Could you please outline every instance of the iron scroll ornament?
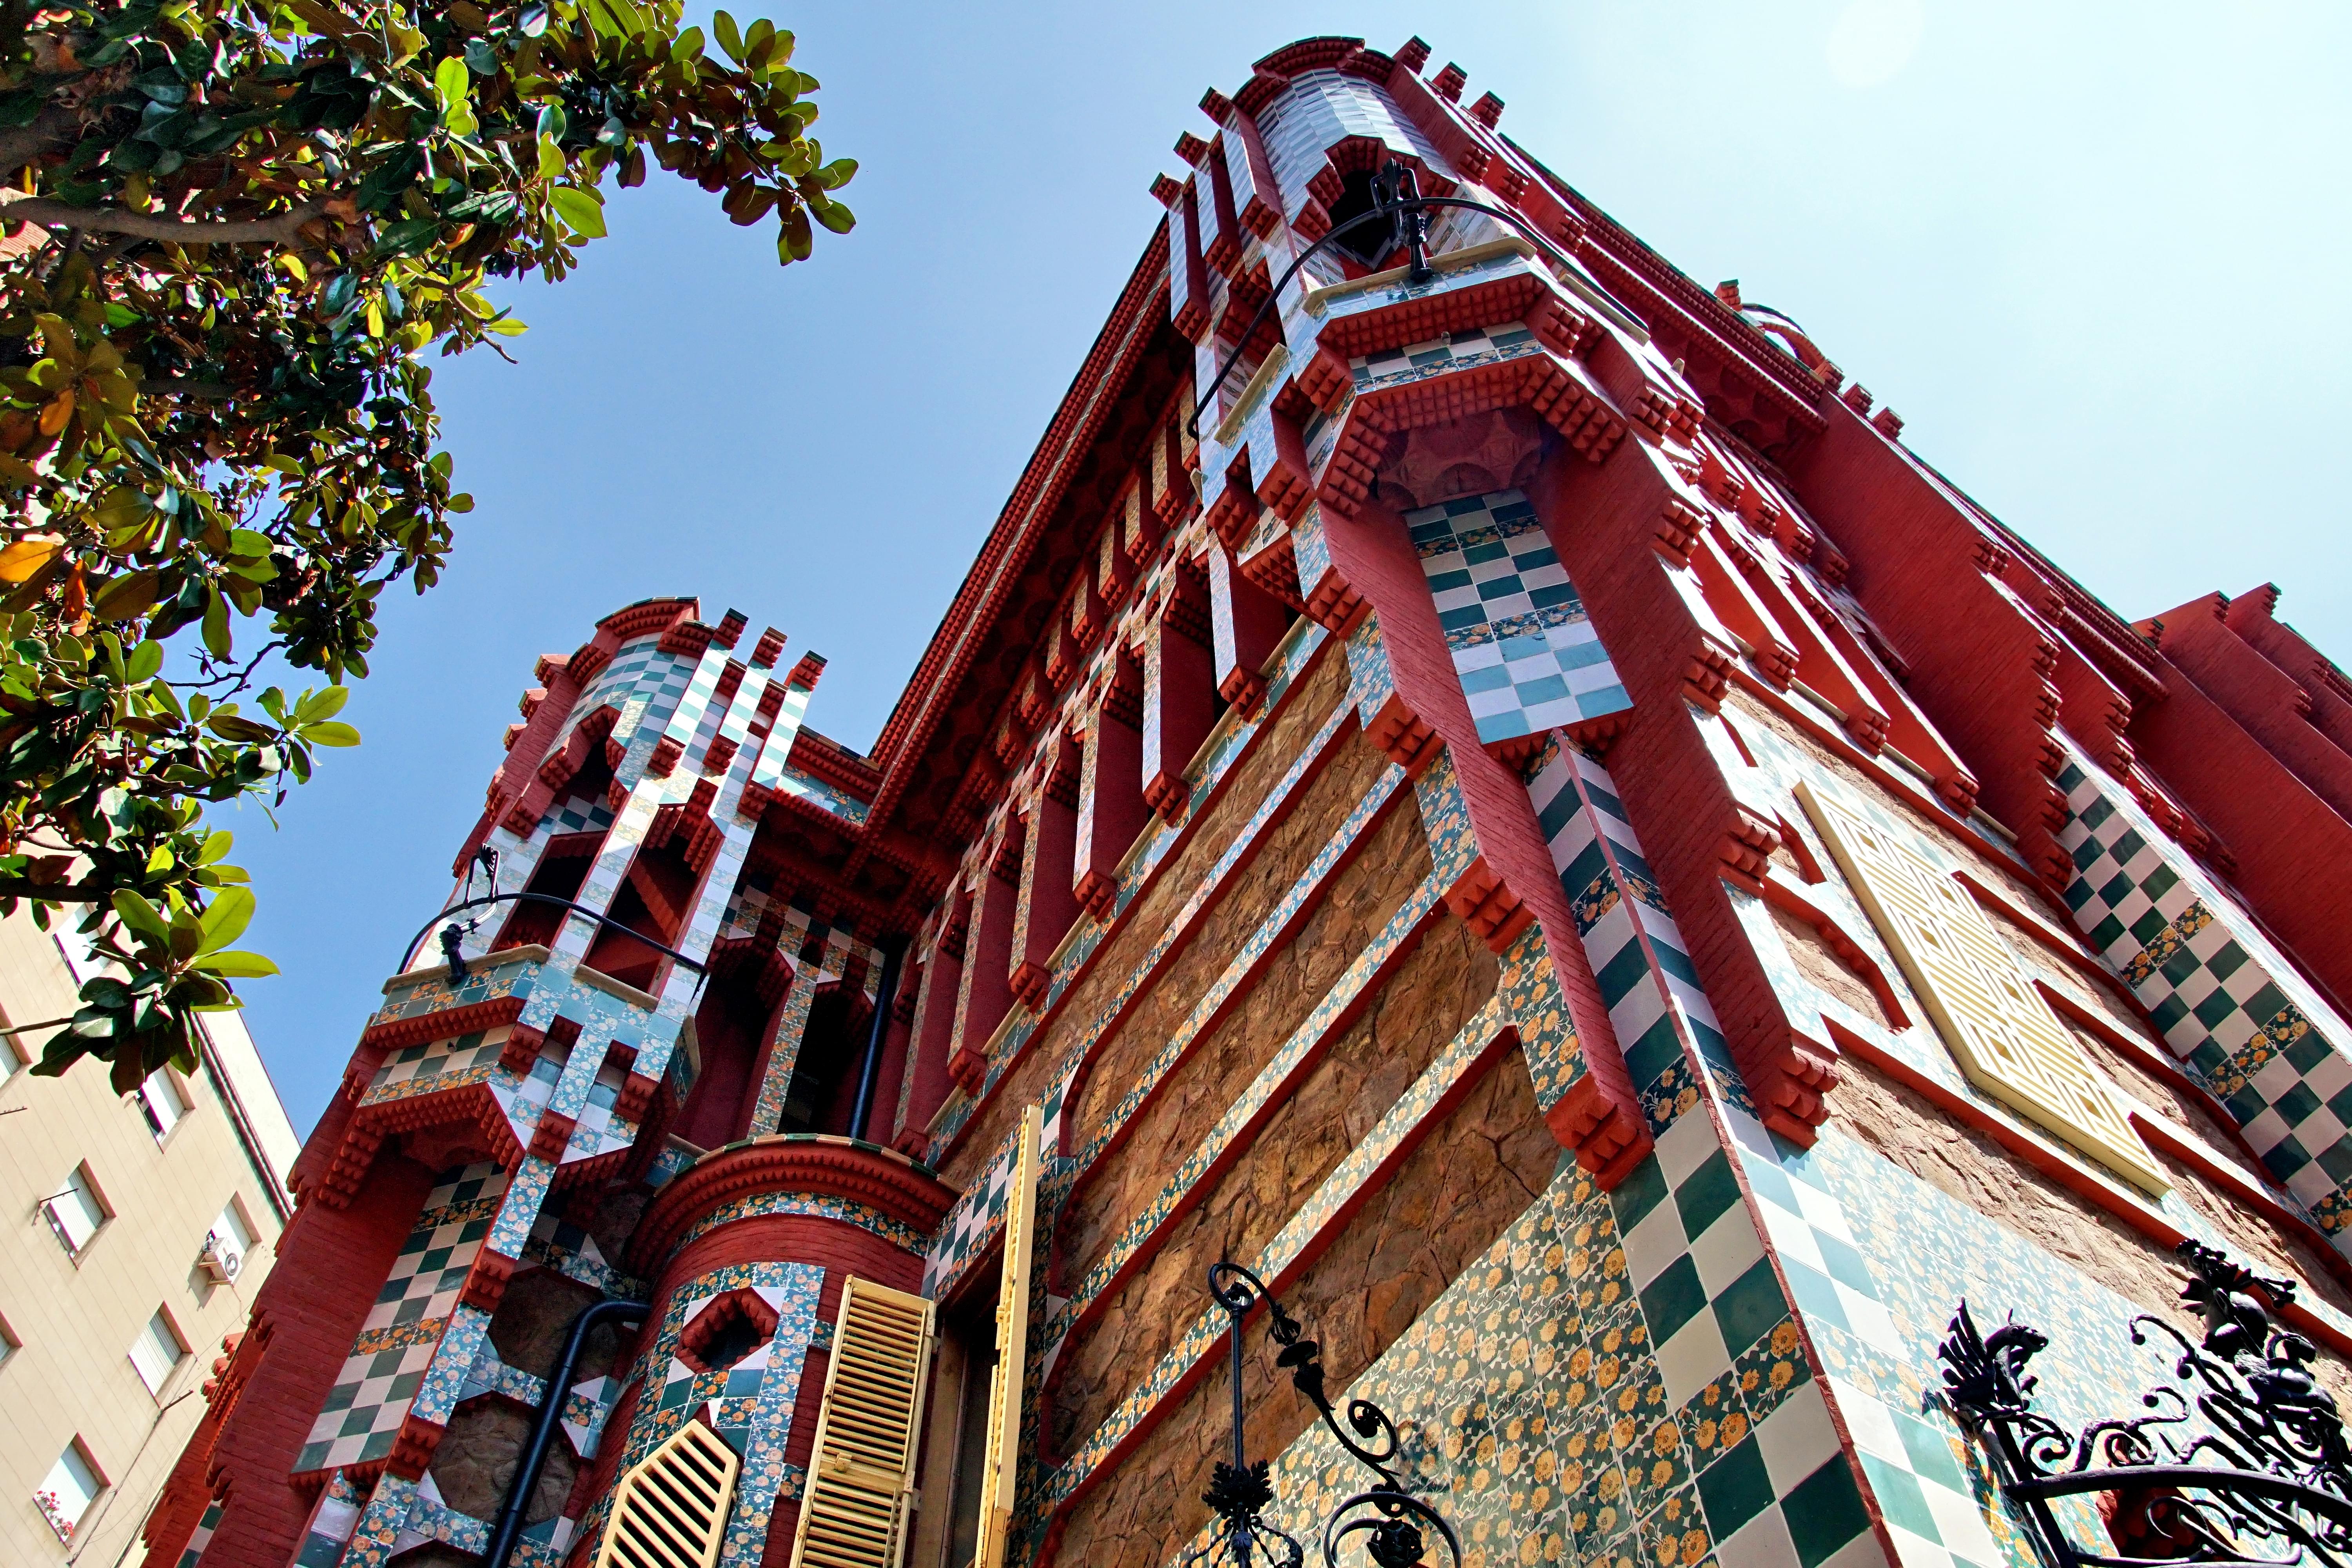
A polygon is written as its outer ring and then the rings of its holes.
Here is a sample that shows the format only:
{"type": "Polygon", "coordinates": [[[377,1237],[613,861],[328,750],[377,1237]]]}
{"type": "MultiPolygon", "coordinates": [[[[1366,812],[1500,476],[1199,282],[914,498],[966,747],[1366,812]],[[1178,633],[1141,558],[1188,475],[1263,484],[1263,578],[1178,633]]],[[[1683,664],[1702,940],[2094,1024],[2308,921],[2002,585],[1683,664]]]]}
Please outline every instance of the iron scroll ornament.
{"type": "Polygon", "coordinates": [[[1463,1556],[1458,1536],[1440,1513],[1405,1490],[1393,1472],[1402,1440],[1394,1423],[1379,1406],[1360,1397],[1348,1400],[1344,1426],[1328,1394],[1317,1342],[1305,1338],[1304,1326],[1284,1310],[1264,1281],[1244,1266],[1222,1261],[1207,1269],[1209,1293],[1228,1314],[1232,1363],[1233,1458],[1216,1465],[1203,1499],[1224,1523],[1211,1542],[1186,1556],[1178,1568],[1213,1561],[1223,1547],[1235,1568],[1249,1568],[1261,1553],[1268,1568],[1301,1568],[1305,1552],[1299,1542],[1264,1517],[1275,1500],[1266,1460],[1248,1461],[1244,1445],[1244,1321],[1261,1301],[1268,1310],[1268,1336],[1278,1348],[1276,1360],[1343,1449],[1380,1478],[1370,1488],[1348,1498],[1325,1520],[1320,1541],[1325,1568],[1339,1568],[1341,1547],[1350,1536],[1364,1534],[1366,1550],[1376,1568],[1411,1568],[1423,1562],[1428,1541],[1423,1525],[1444,1542],[1454,1568],[1461,1568],[1463,1556]]]}
{"type": "Polygon", "coordinates": [[[2149,1415],[2096,1420],[2074,1432],[2032,1407],[2036,1379],[2025,1369],[2049,1340],[2015,1316],[1981,1334],[1962,1300],[1939,1349],[1947,1402],[1982,1442],[2000,1484],[2053,1568],[2132,1568],[2186,1561],[2228,1568],[2275,1568],[2314,1561],[2331,1568],[2352,1568],[2352,1458],[2336,1402],[2310,1373],[2315,1351],[2307,1338],[2275,1325],[2271,1315],[2294,1304],[2295,1284],[2258,1276],[2216,1249],[2189,1238],[2175,1252],[2192,1272],[2180,1295],[2203,1318],[2202,1338],[2195,1342],[2164,1319],[2144,1314],[2130,1321],[2134,1344],[2165,1340],[2177,1353],[2169,1380],[2151,1385],[2140,1401],[2149,1415]],[[2093,1551],[2075,1541],[2051,1503],[2057,1498],[2095,1496],[2116,1552],[2093,1551]]]}

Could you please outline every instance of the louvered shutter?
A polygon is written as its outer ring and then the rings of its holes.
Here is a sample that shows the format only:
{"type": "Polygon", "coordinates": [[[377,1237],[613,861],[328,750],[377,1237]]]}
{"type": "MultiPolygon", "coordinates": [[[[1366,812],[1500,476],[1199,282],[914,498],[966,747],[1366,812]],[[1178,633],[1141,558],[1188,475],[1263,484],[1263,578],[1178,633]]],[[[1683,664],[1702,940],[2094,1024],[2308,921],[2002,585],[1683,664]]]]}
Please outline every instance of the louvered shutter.
{"type": "Polygon", "coordinates": [[[719,1552],[740,1461],[730,1447],[706,1426],[690,1420],[625,1476],[616,1489],[612,1518],[595,1561],[595,1568],[712,1568],[719,1552]]]}
{"type": "Polygon", "coordinates": [[[794,1568],[896,1568],[903,1549],[933,1332],[933,1303],[852,1276],[845,1283],[792,1558],[794,1568]]]}
{"type": "Polygon", "coordinates": [[[1034,1105],[1024,1111],[1007,1195],[1003,1260],[996,1313],[996,1358],[992,1378],[986,1450],[981,1491],[982,1514],[974,1568],[1003,1568],[1013,1507],[1028,1331],[1029,1293],[1036,1189],[1040,1173],[1042,1112],[1034,1105]]]}
{"type": "Polygon", "coordinates": [[[2034,987],[2021,963],[1975,900],[1900,834],[1885,830],[1824,794],[1800,784],[1798,795],[1970,1083],[2158,1195],[2170,1184],[2128,1121],[2106,1082],[2034,987]]]}

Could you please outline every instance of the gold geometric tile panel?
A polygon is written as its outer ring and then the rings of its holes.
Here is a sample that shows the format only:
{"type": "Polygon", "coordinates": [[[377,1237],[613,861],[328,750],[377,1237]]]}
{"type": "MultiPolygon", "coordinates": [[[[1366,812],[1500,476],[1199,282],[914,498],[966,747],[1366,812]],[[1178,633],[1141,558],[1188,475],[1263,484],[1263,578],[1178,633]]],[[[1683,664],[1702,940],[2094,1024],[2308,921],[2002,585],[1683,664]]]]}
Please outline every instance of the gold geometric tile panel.
{"type": "Polygon", "coordinates": [[[896,1568],[908,1515],[934,1325],[932,1302],[852,1276],[845,1281],[812,1453],[812,1466],[790,1559],[795,1568],[896,1568]]]}
{"type": "Polygon", "coordinates": [[[712,1568],[719,1552],[740,1460],[730,1447],[705,1425],[690,1421],[628,1472],[617,1488],[612,1518],[595,1561],[595,1568],[712,1568]]]}
{"type": "Polygon", "coordinates": [[[1977,902],[1902,836],[1886,832],[1856,813],[1801,782],[1796,792],[1803,807],[1830,847],[1874,923],[1895,954],[1969,1082],[2158,1196],[2168,1190],[2169,1183],[2126,1116],[2104,1077],[2084,1058],[2080,1044],[2052,1012],[1977,902]]]}
{"type": "Polygon", "coordinates": [[[1013,1505],[1030,1305],[1029,1297],[1035,1197],[1041,1169],[1042,1110],[1034,1105],[1024,1110],[1019,1133],[1019,1150],[1008,1186],[1003,1258],[996,1313],[995,1364],[992,1373],[988,1437],[981,1490],[982,1514],[974,1568],[1003,1568],[1013,1505]]]}

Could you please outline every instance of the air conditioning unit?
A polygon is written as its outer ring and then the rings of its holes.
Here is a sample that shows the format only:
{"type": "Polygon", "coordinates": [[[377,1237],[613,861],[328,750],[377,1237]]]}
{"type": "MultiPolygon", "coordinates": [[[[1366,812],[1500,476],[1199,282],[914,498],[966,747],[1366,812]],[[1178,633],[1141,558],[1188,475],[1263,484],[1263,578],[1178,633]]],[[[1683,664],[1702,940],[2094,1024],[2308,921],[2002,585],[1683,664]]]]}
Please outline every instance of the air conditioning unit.
{"type": "Polygon", "coordinates": [[[208,1234],[199,1256],[198,1266],[214,1283],[225,1284],[234,1281],[241,1271],[244,1259],[241,1250],[215,1234],[208,1234]]]}

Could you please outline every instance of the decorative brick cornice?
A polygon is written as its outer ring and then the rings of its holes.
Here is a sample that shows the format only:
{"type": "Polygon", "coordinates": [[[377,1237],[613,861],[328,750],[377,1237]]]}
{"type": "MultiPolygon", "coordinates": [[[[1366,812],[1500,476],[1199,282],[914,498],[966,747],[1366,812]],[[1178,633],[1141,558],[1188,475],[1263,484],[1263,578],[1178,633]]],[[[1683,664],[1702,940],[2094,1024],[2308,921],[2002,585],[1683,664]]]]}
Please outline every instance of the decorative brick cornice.
{"type": "Polygon", "coordinates": [[[364,1030],[360,1044],[362,1048],[382,1051],[397,1049],[436,1039],[452,1037],[515,1022],[528,999],[521,996],[505,996],[441,1011],[380,1022],[364,1030]]]}
{"type": "Polygon", "coordinates": [[[642,1278],[655,1278],[671,1253],[698,1221],[733,1199],[756,1193],[793,1192],[833,1196],[873,1206],[926,1234],[935,1229],[959,1194],[903,1156],[870,1143],[829,1136],[782,1135],[747,1141],[712,1152],[664,1186],[641,1218],[625,1249],[626,1267],[642,1278]]]}

